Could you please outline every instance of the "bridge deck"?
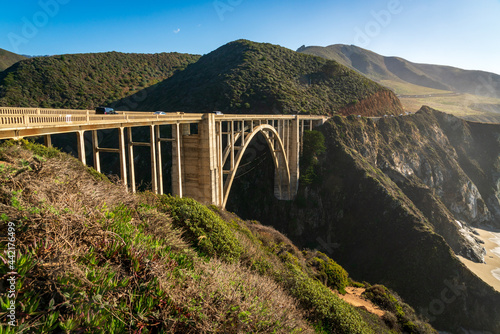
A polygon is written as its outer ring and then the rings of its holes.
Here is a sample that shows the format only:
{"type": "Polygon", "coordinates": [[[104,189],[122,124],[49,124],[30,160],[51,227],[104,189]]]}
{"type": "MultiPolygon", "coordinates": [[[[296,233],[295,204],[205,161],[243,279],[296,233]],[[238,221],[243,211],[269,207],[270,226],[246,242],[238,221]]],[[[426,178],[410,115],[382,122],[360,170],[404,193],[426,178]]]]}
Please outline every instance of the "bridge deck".
{"type": "MultiPolygon", "coordinates": [[[[199,123],[203,118],[203,113],[186,113],[176,112],[163,115],[155,115],[151,112],[122,112],[116,115],[96,115],[94,111],[88,110],[25,108],[8,108],[2,107],[0,111],[0,139],[16,138],[81,131],[96,130],[124,127],[133,127],[154,125],[199,123]]],[[[259,121],[264,122],[272,120],[290,120],[295,119],[295,115],[253,115],[231,114],[215,115],[216,121],[259,121]]],[[[302,115],[299,120],[324,120],[325,116],[302,115]]]]}

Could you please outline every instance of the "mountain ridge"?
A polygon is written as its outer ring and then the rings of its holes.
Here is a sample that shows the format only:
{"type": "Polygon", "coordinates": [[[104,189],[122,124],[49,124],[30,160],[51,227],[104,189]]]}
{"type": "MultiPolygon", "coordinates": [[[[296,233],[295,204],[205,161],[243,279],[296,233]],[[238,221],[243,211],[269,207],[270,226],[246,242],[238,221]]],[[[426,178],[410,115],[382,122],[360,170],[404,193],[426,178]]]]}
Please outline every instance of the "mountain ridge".
{"type": "MultiPolygon", "coordinates": [[[[361,101],[365,101],[365,105],[371,105],[372,115],[397,114],[402,113],[402,107],[398,99],[386,88],[333,61],[325,60],[319,57],[305,55],[279,46],[266,43],[257,43],[245,40],[238,40],[225,45],[200,58],[200,60],[165,81],[146,90],[149,99],[138,105],[138,110],[162,110],[169,111],[202,112],[217,110],[240,113],[331,114],[338,113],[343,114],[344,109],[352,113],[365,114],[368,109],[355,106],[361,101]],[[378,104],[372,100],[375,93],[385,92],[386,102],[378,104]]],[[[122,101],[117,101],[114,105],[120,105],[122,101]]]]}
{"type": "MultiPolygon", "coordinates": [[[[45,57],[37,57],[23,60],[15,64],[8,69],[0,73],[0,104],[5,106],[30,107],[66,108],[75,109],[92,109],[100,105],[105,105],[134,93],[138,92],[171,76],[177,71],[184,69],[188,64],[197,61],[199,56],[195,55],[176,53],[142,54],[110,52],[101,53],[61,55],[45,57]]],[[[131,109],[136,105],[138,101],[128,101],[127,106],[131,109]]]]}
{"type": "Polygon", "coordinates": [[[16,54],[3,49],[0,49],[0,72],[8,68],[19,61],[28,58],[25,56],[16,54]]]}
{"type": "Polygon", "coordinates": [[[297,50],[307,54],[313,54],[324,57],[328,59],[334,59],[349,67],[354,69],[375,80],[397,80],[436,89],[453,91],[463,93],[468,93],[483,96],[496,97],[500,97],[500,75],[490,72],[474,70],[466,70],[451,66],[415,63],[399,57],[388,57],[380,55],[376,53],[353,45],[334,44],[326,47],[312,46],[303,46],[297,50]]]}

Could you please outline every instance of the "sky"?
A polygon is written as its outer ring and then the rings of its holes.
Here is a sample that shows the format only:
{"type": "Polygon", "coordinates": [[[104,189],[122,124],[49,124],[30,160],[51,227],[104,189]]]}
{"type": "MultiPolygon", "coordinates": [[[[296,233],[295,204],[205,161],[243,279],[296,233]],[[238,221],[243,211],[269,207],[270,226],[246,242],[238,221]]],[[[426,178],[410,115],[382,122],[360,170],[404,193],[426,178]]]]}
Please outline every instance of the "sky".
{"type": "Polygon", "coordinates": [[[294,50],[303,45],[327,46],[334,44],[356,45],[386,56],[398,56],[414,62],[454,66],[465,69],[483,70],[500,74],[500,0],[345,0],[334,1],[312,0],[308,1],[290,0],[215,0],[151,1],[123,0],[119,1],[91,0],[23,0],[19,1],[3,1],[0,16],[0,48],[23,55],[45,55],[115,51],[141,53],[178,52],[196,54],[206,54],[229,42],[240,39],[276,44],[294,50]]]}

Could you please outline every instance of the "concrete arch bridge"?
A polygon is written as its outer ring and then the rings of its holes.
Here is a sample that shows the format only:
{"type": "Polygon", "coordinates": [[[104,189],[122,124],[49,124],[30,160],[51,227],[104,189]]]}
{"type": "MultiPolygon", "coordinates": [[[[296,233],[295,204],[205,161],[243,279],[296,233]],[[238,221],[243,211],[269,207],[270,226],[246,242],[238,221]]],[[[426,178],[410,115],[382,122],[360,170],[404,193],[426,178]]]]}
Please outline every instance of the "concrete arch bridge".
{"type": "Polygon", "coordinates": [[[46,145],[51,147],[51,134],[76,133],[79,159],[86,164],[84,133],[88,131],[92,133],[93,168],[101,172],[100,153],[111,152],[119,154],[121,178],[123,182],[132,192],[136,192],[134,153],[134,146],[146,146],[150,148],[151,158],[152,192],[163,193],[163,183],[161,145],[165,142],[172,142],[172,191],[174,195],[191,197],[201,202],[225,207],[235,176],[244,154],[250,149],[250,144],[257,134],[262,134],[272,155],[275,168],[274,193],[277,198],[283,200],[292,200],[297,193],[299,174],[299,160],[304,130],[310,129],[325,122],[328,117],[307,115],[252,115],[207,113],[203,114],[177,112],[160,115],[149,112],[125,112],[114,115],[97,115],[91,110],[50,109],[34,108],[0,108],[0,139],[19,138],[34,136],[44,136],[46,145]],[[99,147],[98,130],[118,129],[118,148],[99,147]],[[134,142],[131,130],[135,127],[149,127],[150,142],[134,142]],[[170,126],[172,135],[168,138],[161,137],[160,127],[170,126]]]}

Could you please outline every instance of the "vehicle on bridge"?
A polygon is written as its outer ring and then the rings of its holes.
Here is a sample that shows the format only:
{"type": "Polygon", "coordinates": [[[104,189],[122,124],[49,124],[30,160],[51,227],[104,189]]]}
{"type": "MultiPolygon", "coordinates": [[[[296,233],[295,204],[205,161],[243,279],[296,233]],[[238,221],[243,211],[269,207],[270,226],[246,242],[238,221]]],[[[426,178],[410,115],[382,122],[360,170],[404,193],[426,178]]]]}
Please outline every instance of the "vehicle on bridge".
{"type": "Polygon", "coordinates": [[[117,113],[113,108],[105,107],[98,107],[95,110],[97,115],[98,114],[117,114],[117,113]]]}

